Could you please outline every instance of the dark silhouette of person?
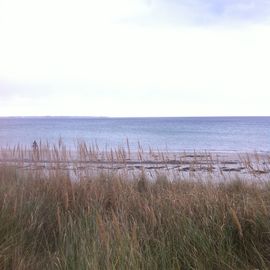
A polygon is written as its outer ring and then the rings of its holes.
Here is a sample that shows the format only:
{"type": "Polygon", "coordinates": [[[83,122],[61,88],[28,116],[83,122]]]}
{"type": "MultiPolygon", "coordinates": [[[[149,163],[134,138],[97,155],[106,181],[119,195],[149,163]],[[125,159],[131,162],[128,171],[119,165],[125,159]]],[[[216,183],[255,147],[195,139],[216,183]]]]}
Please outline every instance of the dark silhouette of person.
{"type": "Polygon", "coordinates": [[[35,139],[32,146],[33,148],[33,150],[37,150],[38,149],[38,145],[35,139]]]}

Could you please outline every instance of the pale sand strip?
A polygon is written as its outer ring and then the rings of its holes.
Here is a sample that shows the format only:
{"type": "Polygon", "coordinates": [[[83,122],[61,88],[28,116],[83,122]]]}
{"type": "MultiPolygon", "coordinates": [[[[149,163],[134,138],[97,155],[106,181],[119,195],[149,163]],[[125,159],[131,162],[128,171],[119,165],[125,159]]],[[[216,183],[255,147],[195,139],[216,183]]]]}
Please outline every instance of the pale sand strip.
{"type": "Polygon", "coordinates": [[[19,157],[9,151],[4,152],[3,149],[0,153],[0,164],[7,164],[23,170],[59,170],[76,172],[82,174],[91,171],[98,171],[137,172],[144,171],[152,176],[159,174],[173,175],[174,176],[196,174],[200,176],[209,176],[209,175],[222,177],[222,175],[227,174],[240,175],[248,177],[264,177],[268,178],[270,174],[270,155],[267,153],[248,153],[204,152],[180,152],[176,153],[168,152],[149,152],[143,153],[137,152],[129,153],[123,152],[122,154],[115,152],[100,152],[91,156],[82,156],[81,153],[65,153],[64,158],[61,152],[57,154],[50,153],[50,159],[41,157],[32,151],[29,150],[19,156],[19,157]]]}

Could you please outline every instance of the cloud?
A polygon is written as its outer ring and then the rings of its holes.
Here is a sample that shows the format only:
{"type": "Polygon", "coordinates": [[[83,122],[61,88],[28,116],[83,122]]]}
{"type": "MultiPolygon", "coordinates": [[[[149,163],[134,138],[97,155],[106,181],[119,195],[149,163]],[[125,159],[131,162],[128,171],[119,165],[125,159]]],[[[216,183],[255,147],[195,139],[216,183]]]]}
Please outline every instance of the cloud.
{"type": "Polygon", "coordinates": [[[259,0],[255,2],[248,0],[233,1],[165,0],[104,0],[100,1],[88,0],[50,0],[46,1],[26,0],[0,0],[0,115],[101,115],[120,116],[167,115],[250,115],[269,114],[269,85],[268,64],[270,60],[270,28],[267,22],[270,8],[268,2],[259,0]],[[232,24],[237,27],[226,27],[232,24]],[[225,27],[211,27],[217,25],[225,27]]]}
{"type": "Polygon", "coordinates": [[[153,0],[149,0],[144,3],[148,6],[148,12],[146,15],[145,13],[135,19],[139,23],[147,24],[148,23],[153,25],[158,24],[188,24],[200,26],[219,25],[233,25],[238,24],[261,23],[269,23],[270,7],[270,1],[264,0],[237,0],[239,1],[231,0],[153,0]]]}

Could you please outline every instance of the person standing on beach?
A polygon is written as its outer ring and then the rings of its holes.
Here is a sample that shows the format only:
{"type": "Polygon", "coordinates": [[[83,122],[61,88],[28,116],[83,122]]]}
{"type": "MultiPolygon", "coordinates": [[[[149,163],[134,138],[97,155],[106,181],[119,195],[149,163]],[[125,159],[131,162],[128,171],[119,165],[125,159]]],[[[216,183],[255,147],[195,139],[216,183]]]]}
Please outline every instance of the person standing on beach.
{"type": "Polygon", "coordinates": [[[34,160],[38,160],[39,158],[38,145],[36,141],[35,139],[32,145],[33,151],[33,158],[34,160]]]}
{"type": "Polygon", "coordinates": [[[38,145],[35,139],[32,146],[32,147],[34,151],[38,149],[38,145]]]}

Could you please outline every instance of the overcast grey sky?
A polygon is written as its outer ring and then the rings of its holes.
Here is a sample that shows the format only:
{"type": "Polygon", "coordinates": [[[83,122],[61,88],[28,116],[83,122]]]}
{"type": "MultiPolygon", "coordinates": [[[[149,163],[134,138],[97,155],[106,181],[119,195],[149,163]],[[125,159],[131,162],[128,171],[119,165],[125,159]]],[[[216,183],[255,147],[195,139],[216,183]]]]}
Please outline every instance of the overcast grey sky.
{"type": "Polygon", "coordinates": [[[0,0],[0,115],[75,115],[104,116],[183,116],[226,115],[270,115],[270,70],[270,0],[242,0],[238,1],[224,0],[92,0],[0,0]]]}

